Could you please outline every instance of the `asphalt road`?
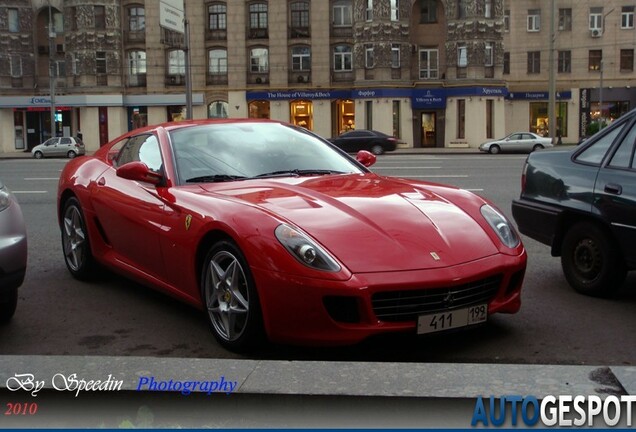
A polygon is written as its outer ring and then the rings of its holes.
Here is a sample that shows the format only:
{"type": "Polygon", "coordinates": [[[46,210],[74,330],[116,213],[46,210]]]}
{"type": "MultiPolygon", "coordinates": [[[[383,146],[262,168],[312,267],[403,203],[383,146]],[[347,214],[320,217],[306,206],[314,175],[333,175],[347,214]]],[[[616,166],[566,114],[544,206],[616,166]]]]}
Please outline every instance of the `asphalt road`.
{"type": "MultiPolygon", "coordinates": [[[[84,355],[125,355],[216,358],[244,358],[220,347],[210,333],[202,313],[160,294],[113,275],[107,275],[102,281],[90,284],[76,281],[67,272],[62,256],[55,209],[55,194],[59,173],[66,161],[62,159],[46,160],[0,160],[0,178],[16,193],[25,214],[29,237],[29,263],[26,281],[20,291],[18,310],[12,322],[0,328],[0,346],[3,354],[84,355]]],[[[524,286],[522,311],[514,315],[495,315],[484,327],[448,334],[423,337],[395,336],[374,339],[353,347],[324,349],[269,346],[252,358],[278,359],[433,362],[636,365],[636,345],[632,342],[636,331],[636,274],[631,274],[616,298],[608,300],[588,298],[575,293],[564,280],[558,259],[550,257],[547,247],[525,238],[529,256],[529,264],[524,286]]],[[[489,198],[510,217],[510,201],[519,195],[521,170],[525,155],[479,155],[441,154],[437,155],[382,155],[373,169],[383,175],[393,175],[456,185],[489,198]]]]}

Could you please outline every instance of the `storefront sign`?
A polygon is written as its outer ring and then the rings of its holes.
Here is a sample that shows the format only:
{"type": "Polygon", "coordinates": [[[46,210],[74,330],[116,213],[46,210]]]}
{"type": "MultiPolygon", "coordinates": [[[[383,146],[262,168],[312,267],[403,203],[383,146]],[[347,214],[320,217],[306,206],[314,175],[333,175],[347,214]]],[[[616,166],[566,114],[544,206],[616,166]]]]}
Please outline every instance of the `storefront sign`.
{"type": "MultiPolygon", "coordinates": [[[[512,92],[507,95],[507,99],[514,100],[549,100],[549,92],[512,92]]],[[[567,100],[571,99],[571,91],[563,91],[561,92],[556,92],[556,100],[567,100]]]]}
{"type": "Polygon", "coordinates": [[[414,89],[412,97],[412,109],[444,109],[446,106],[446,92],[442,89],[414,89]]]}

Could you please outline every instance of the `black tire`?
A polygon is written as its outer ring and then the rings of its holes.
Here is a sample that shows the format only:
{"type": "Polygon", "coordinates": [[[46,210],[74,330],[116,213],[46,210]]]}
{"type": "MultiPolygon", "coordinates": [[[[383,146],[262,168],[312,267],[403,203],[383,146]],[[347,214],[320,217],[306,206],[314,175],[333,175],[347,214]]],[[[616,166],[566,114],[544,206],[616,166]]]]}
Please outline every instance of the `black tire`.
{"type": "Polygon", "coordinates": [[[79,201],[74,197],[70,197],[64,204],[62,214],[62,221],[61,232],[62,248],[66,265],[72,276],[79,280],[90,280],[94,278],[96,274],[97,266],[92,254],[89,237],[86,227],[84,216],[79,201]]]}
{"type": "Polygon", "coordinates": [[[38,159],[42,159],[43,157],[43,153],[40,151],[36,151],[34,154],[34,158],[38,159]]]}
{"type": "Polygon", "coordinates": [[[384,153],[384,149],[382,146],[382,145],[375,143],[377,144],[372,144],[371,149],[371,153],[373,153],[375,155],[380,155],[384,153]]]}
{"type": "Polygon", "coordinates": [[[497,145],[491,145],[489,149],[489,153],[492,154],[498,154],[501,152],[501,148],[497,145]]]}
{"type": "Polygon", "coordinates": [[[72,159],[76,157],[77,155],[78,154],[74,151],[70,150],[69,152],[68,150],[67,157],[70,159],[72,159]]]}
{"type": "Polygon", "coordinates": [[[18,288],[14,287],[6,291],[0,295],[0,324],[4,324],[9,322],[14,315],[17,306],[18,296],[18,288]]]}
{"type": "Polygon", "coordinates": [[[535,151],[544,149],[544,146],[540,144],[535,144],[532,149],[533,153],[535,151]]]}
{"type": "Polygon", "coordinates": [[[592,223],[584,222],[575,225],[567,231],[563,240],[561,262],[564,274],[568,282],[577,292],[587,295],[598,297],[610,297],[619,289],[626,277],[626,267],[622,257],[609,233],[592,223]]]}
{"type": "Polygon", "coordinates": [[[244,256],[236,244],[227,240],[220,240],[212,246],[206,256],[202,266],[200,281],[200,286],[206,313],[212,332],[221,345],[235,352],[243,352],[250,351],[260,346],[264,340],[263,323],[260,302],[250,269],[244,256]]]}

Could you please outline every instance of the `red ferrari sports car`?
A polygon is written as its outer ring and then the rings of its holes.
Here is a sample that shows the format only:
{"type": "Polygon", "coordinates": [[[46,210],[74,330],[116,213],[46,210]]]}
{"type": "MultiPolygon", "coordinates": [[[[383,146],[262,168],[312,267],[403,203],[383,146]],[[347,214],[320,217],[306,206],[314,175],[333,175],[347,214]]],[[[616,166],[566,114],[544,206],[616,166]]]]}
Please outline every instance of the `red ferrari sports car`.
{"type": "Polygon", "coordinates": [[[70,273],[81,280],[95,275],[96,265],[108,268],[205,310],[214,335],[223,346],[237,351],[252,348],[265,339],[283,343],[332,345],[356,343],[374,334],[389,332],[429,333],[484,323],[492,313],[517,313],[527,258],[525,250],[513,226],[492,204],[475,194],[453,187],[377,175],[366,168],[375,162],[375,155],[361,150],[355,160],[327,141],[302,128],[266,119],[178,121],[134,130],[100,148],[94,155],[76,158],[65,166],[59,182],[58,207],[64,258],[70,273]]]}

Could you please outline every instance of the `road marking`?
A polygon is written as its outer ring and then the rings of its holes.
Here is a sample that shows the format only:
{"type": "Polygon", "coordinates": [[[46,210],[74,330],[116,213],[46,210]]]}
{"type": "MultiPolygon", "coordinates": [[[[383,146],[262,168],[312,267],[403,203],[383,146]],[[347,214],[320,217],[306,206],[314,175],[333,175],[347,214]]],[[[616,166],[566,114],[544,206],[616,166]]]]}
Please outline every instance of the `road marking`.
{"type": "Polygon", "coordinates": [[[16,191],[12,190],[11,192],[14,194],[41,194],[48,193],[48,191],[16,191]]]}

